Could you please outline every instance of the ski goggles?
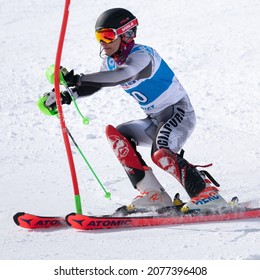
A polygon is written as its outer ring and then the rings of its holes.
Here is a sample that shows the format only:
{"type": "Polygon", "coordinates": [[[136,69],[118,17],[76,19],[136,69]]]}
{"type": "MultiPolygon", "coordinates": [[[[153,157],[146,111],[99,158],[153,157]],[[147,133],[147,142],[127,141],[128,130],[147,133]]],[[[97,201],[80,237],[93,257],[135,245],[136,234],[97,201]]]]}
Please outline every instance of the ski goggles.
{"type": "Polygon", "coordinates": [[[99,43],[102,41],[108,44],[114,41],[121,35],[125,33],[134,27],[138,25],[138,22],[136,18],[134,19],[123,26],[117,29],[109,28],[104,28],[96,29],[95,34],[96,38],[99,43]]]}

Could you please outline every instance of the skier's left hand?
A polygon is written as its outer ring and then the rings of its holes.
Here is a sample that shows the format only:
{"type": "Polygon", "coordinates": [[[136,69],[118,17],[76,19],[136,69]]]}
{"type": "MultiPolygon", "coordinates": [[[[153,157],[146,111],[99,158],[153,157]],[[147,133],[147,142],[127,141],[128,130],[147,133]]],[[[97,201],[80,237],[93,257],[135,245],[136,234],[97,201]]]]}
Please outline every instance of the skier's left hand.
{"type": "Polygon", "coordinates": [[[64,67],[61,66],[60,68],[60,72],[62,75],[64,79],[67,84],[68,87],[71,87],[76,86],[79,79],[80,75],[74,75],[74,70],[69,71],[64,67]]]}

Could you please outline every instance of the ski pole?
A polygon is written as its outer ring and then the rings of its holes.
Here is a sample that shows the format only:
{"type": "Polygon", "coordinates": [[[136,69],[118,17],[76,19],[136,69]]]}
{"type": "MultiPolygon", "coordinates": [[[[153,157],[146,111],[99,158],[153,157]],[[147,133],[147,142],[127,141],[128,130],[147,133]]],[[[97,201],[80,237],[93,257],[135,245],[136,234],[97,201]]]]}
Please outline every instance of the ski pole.
{"type": "MultiPolygon", "coordinates": [[[[105,193],[105,197],[111,199],[111,193],[106,191],[106,189],[105,188],[96,174],[94,170],[86,158],[84,154],[77,144],[75,140],[68,129],[67,127],[67,132],[70,137],[72,141],[75,145],[78,151],[84,160],[94,176],[97,180],[99,184],[104,191],[105,193]]],[[[81,117],[83,121],[83,124],[89,124],[89,118],[85,117],[81,112],[78,106],[74,97],[73,98],[73,93],[71,89],[72,88],[69,88],[61,73],[60,74],[60,84],[62,84],[66,89],[68,91],[75,106],[77,111],[81,117]]],[[[54,65],[50,65],[46,70],[46,77],[48,81],[52,84],[53,84],[54,80],[54,65]]],[[[44,106],[41,106],[41,110],[44,110],[44,106]]]]}
{"type": "Polygon", "coordinates": [[[63,84],[65,88],[66,88],[70,95],[74,105],[78,113],[82,119],[83,123],[83,124],[87,125],[85,124],[89,124],[89,118],[85,117],[81,112],[73,95],[72,90],[66,85],[68,84],[63,84]]]}
{"type": "Polygon", "coordinates": [[[65,37],[69,13],[70,0],[65,0],[64,10],[62,23],[60,33],[57,49],[55,61],[54,78],[54,83],[56,103],[59,116],[60,122],[64,143],[66,149],[70,170],[73,186],[75,203],[76,207],[76,211],[78,214],[82,214],[81,200],[80,197],[78,184],[76,171],[69,140],[64,117],[61,103],[60,88],[60,65],[61,59],[64,40],[65,37]]]}
{"type": "MultiPolygon", "coordinates": [[[[72,90],[68,87],[67,83],[64,78],[61,72],[60,73],[60,84],[64,86],[69,93],[73,102],[74,105],[78,113],[82,119],[84,125],[89,124],[89,118],[84,116],[81,112],[73,95],[73,94],[72,90]]],[[[45,74],[48,81],[52,84],[54,83],[54,77],[55,65],[50,65],[46,70],[45,74]]]]}
{"type": "Polygon", "coordinates": [[[72,141],[76,147],[78,151],[87,165],[90,170],[94,176],[101,187],[105,193],[105,197],[109,199],[111,199],[111,193],[107,191],[97,175],[87,159],[82,151],[73,137],[71,133],[67,127],[66,130],[67,128],[67,132],[72,141]]]}

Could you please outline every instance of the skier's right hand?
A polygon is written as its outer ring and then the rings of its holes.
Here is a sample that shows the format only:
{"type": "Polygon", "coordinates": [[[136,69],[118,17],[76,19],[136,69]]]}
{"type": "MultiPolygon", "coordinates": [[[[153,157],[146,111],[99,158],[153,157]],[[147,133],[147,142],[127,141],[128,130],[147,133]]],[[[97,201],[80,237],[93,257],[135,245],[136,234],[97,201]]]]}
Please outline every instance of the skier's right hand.
{"type": "MultiPolygon", "coordinates": [[[[54,90],[52,90],[52,91],[44,93],[42,97],[40,97],[37,103],[38,106],[41,112],[47,115],[57,115],[58,113],[56,103],[56,99],[54,90]]],[[[60,93],[61,95],[61,100],[62,104],[67,104],[69,105],[71,103],[72,99],[68,91],[64,91],[60,93]]]]}

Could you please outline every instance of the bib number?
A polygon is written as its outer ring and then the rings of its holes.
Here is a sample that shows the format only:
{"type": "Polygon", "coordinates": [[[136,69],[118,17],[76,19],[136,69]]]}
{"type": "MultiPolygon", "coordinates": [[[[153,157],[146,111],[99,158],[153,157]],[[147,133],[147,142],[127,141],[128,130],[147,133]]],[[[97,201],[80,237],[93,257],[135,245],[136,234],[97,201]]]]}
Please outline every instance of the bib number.
{"type": "Polygon", "coordinates": [[[136,91],[132,91],[134,92],[131,92],[131,95],[140,103],[145,103],[149,100],[148,99],[145,95],[140,92],[136,91]]]}

